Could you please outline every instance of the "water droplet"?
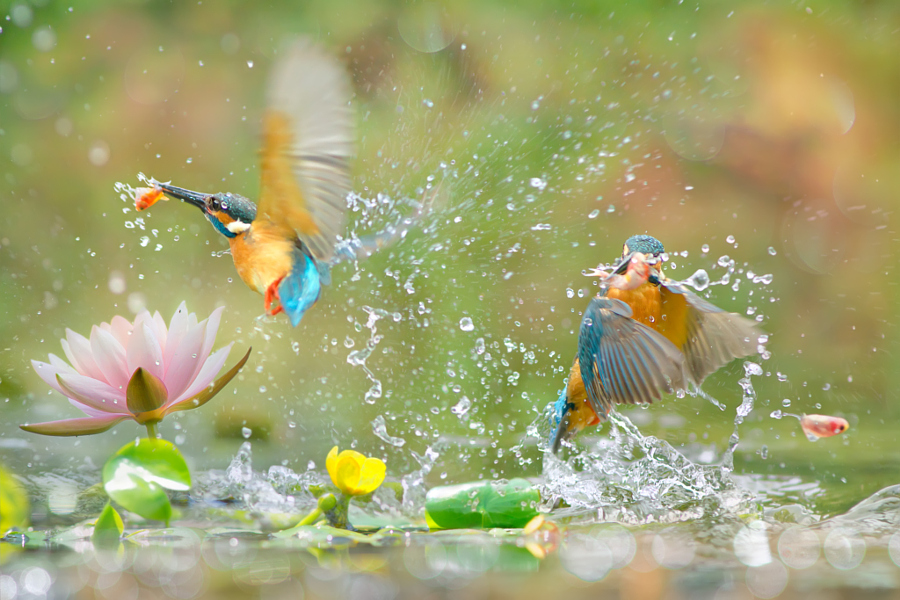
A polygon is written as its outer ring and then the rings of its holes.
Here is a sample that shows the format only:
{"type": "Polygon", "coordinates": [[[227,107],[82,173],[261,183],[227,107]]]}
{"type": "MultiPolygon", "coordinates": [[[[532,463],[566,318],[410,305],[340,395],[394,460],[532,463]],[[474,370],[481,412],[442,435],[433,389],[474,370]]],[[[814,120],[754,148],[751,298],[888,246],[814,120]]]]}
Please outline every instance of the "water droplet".
{"type": "Polygon", "coordinates": [[[459,321],[460,330],[468,332],[473,331],[475,327],[471,318],[469,317],[464,317],[459,321]]]}
{"type": "Polygon", "coordinates": [[[567,288],[566,291],[567,298],[573,298],[575,295],[575,291],[571,288],[567,288]]]}
{"type": "Polygon", "coordinates": [[[249,60],[248,59],[247,64],[249,68],[253,68],[254,64],[255,63],[251,60],[249,60]]]}
{"type": "Polygon", "coordinates": [[[471,400],[467,397],[463,396],[456,405],[451,408],[451,412],[457,416],[461,417],[467,413],[470,409],[472,404],[471,400]]]}
{"type": "Polygon", "coordinates": [[[773,256],[775,256],[777,253],[775,249],[775,248],[770,246],[768,249],[768,253],[773,256]]]}
{"type": "Polygon", "coordinates": [[[701,247],[701,252],[704,254],[708,253],[710,249],[709,245],[707,244],[703,244],[701,247]]]}
{"type": "Polygon", "coordinates": [[[615,212],[616,209],[614,205],[612,204],[610,204],[606,210],[607,214],[611,214],[615,212]]]}
{"type": "Polygon", "coordinates": [[[434,102],[432,100],[428,99],[424,99],[422,104],[428,108],[432,108],[434,106],[434,102]]]}
{"type": "Polygon", "coordinates": [[[730,244],[734,244],[735,242],[735,237],[732,235],[728,235],[726,238],[726,242],[730,244]]]}
{"type": "Polygon", "coordinates": [[[708,273],[703,269],[699,269],[685,281],[690,285],[700,292],[707,289],[710,283],[710,279],[708,273]]]}
{"type": "Polygon", "coordinates": [[[782,402],[782,406],[785,407],[790,407],[791,405],[791,400],[789,399],[783,399],[782,402]]]}
{"type": "Polygon", "coordinates": [[[595,219],[600,213],[600,209],[596,209],[589,213],[588,218],[591,219],[595,219]]]}
{"type": "Polygon", "coordinates": [[[535,177],[530,179],[530,183],[531,187],[542,190],[546,187],[547,183],[546,181],[540,178],[535,177]]]}
{"type": "Polygon", "coordinates": [[[248,427],[242,427],[242,428],[241,432],[244,439],[248,439],[251,437],[252,433],[252,429],[248,427]]]}
{"type": "Polygon", "coordinates": [[[403,438],[390,436],[387,432],[386,422],[384,416],[378,415],[372,422],[373,432],[377,437],[383,441],[396,447],[401,447],[405,444],[405,440],[403,438]]]}

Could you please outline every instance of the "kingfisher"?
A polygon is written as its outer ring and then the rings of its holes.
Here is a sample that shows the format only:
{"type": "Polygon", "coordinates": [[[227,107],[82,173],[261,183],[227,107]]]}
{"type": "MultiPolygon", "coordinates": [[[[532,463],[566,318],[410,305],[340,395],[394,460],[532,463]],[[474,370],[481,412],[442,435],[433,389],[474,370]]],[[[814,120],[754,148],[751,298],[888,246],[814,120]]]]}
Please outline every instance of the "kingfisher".
{"type": "Polygon", "coordinates": [[[294,44],[274,67],[268,86],[267,109],[262,120],[261,183],[258,204],[241,195],[228,192],[202,193],[151,180],[152,187],[137,189],[136,209],[142,210],[150,207],[165,194],[199,208],[217,232],[227,239],[237,272],[246,285],[263,295],[266,314],[275,315],[284,312],[295,327],[319,298],[322,286],[330,281],[329,268],[338,238],[344,231],[351,184],[349,162],[355,153],[353,113],[350,101],[352,87],[345,69],[337,59],[306,40],[294,44]]]}
{"type": "Polygon", "coordinates": [[[662,265],[667,259],[663,244],[650,235],[634,235],[625,242],[621,260],[610,274],[599,268],[588,274],[602,276],[601,290],[592,300],[584,313],[579,333],[578,350],[565,387],[553,407],[550,424],[555,428],[551,442],[552,453],[557,453],[563,441],[572,439],[580,430],[604,421],[614,405],[652,403],[664,394],[699,386],[707,376],[733,359],[757,353],[760,333],[756,323],[737,314],[723,311],[663,274],[662,265]]]}

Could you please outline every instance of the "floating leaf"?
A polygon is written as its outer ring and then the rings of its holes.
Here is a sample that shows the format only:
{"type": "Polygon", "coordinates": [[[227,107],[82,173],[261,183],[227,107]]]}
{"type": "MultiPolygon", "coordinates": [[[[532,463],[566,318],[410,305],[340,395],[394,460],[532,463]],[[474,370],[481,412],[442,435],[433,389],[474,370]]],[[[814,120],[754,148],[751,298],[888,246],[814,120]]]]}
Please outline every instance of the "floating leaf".
{"type": "Polygon", "coordinates": [[[124,530],[124,525],[120,516],[111,503],[107,503],[97,520],[95,524],[93,533],[91,536],[92,542],[96,545],[110,546],[118,544],[124,530]]]}
{"type": "Polygon", "coordinates": [[[104,488],[111,499],[130,511],[149,519],[169,521],[172,511],[165,489],[180,491],[188,490],[191,484],[190,475],[186,462],[176,447],[168,441],[156,439],[144,438],[126,445],[108,460],[103,469],[104,488]]]}
{"type": "Polygon", "coordinates": [[[22,488],[14,477],[0,465],[0,537],[3,537],[10,529],[23,529],[27,527],[30,512],[28,499],[22,488]]]}
{"type": "Polygon", "coordinates": [[[525,479],[513,479],[507,482],[483,481],[435,488],[429,491],[426,497],[426,517],[430,526],[445,529],[453,529],[479,527],[490,528],[496,527],[507,528],[517,528],[522,527],[537,514],[536,505],[540,500],[540,493],[525,479]]]}

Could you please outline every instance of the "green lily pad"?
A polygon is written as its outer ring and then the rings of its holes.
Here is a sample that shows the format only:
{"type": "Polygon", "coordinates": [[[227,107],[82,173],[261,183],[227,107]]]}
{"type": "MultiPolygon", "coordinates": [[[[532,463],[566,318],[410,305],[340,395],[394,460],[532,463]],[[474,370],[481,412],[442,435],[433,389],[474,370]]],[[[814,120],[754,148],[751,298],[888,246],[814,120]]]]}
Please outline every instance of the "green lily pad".
{"type": "Polygon", "coordinates": [[[444,529],[481,528],[521,528],[532,518],[538,514],[536,506],[540,501],[540,493],[525,479],[513,479],[506,482],[484,481],[434,488],[426,494],[426,517],[431,527],[444,529]]]}
{"type": "Polygon", "coordinates": [[[107,503],[105,507],[95,523],[94,530],[91,536],[92,541],[97,545],[102,545],[106,546],[118,544],[124,529],[124,524],[119,514],[111,504],[107,503]]]}
{"type": "Polygon", "coordinates": [[[30,512],[28,498],[24,491],[15,478],[0,465],[0,537],[4,536],[9,530],[26,528],[28,524],[28,519],[30,512]]]}
{"type": "Polygon", "coordinates": [[[104,488],[111,499],[126,509],[148,519],[161,520],[167,523],[172,516],[172,508],[165,490],[186,491],[191,487],[190,473],[183,457],[176,447],[168,441],[156,439],[144,438],[124,446],[108,460],[103,469],[104,488]]]}

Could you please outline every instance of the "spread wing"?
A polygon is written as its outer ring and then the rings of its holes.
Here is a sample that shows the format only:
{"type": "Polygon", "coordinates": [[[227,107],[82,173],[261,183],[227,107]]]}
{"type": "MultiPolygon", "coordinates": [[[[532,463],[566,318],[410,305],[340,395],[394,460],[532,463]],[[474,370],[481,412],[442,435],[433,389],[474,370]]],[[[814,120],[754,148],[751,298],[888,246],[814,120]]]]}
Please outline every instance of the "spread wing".
{"type": "Polygon", "coordinates": [[[668,393],[684,388],[684,356],[671,342],[654,330],[630,318],[632,313],[631,308],[622,301],[601,297],[593,299],[585,312],[580,329],[578,355],[582,377],[591,406],[598,415],[605,416],[615,403],[649,403],[661,398],[664,392],[668,393]]]}
{"type": "Polygon", "coordinates": [[[347,196],[351,188],[349,161],[354,153],[353,112],[350,105],[351,87],[346,71],[339,61],[308,41],[293,45],[273,69],[268,91],[268,108],[264,117],[261,162],[262,177],[258,216],[286,229],[294,231],[320,261],[328,261],[332,256],[337,236],[343,233],[346,218],[347,196]]]}
{"type": "Polygon", "coordinates": [[[671,280],[660,280],[661,299],[666,322],[683,324],[678,331],[671,327],[667,330],[660,327],[661,332],[681,350],[685,357],[685,363],[689,377],[697,386],[710,374],[733,359],[748,356],[757,352],[758,340],[761,333],[756,323],[737,314],[726,312],[701,298],[680,284],[671,280]],[[673,318],[673,314],[679,314],[681,318],[673,318]]]}

